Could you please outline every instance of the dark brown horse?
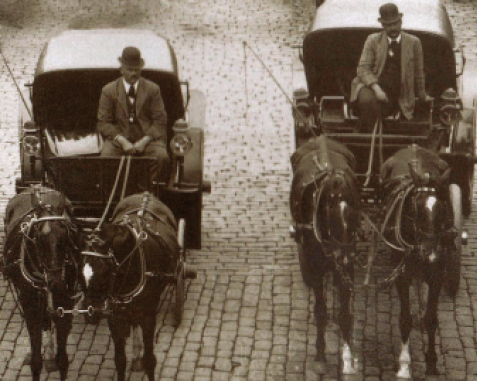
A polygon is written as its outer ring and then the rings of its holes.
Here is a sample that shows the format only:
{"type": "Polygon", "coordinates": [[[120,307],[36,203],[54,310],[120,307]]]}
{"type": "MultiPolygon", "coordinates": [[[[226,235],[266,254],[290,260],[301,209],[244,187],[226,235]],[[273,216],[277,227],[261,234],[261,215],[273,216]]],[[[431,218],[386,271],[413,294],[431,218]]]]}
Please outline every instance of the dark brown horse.
{"type": "Polygon", "coordinates": [[[83,249],[83,237],[80,229],[76,226],[72,217],[72,206],[64,195],[52,189],[38,186],[13,197],[7,205],[5,221],[6,231],[6,239],[2,272],[13,286],[29,333],[31,346],[31,357],[30,364],[33,381],[39,381],[43,362],[41,352],[43,331],[52,332],[53,326],[56,330],[58,351],[55,359],[47,358],[55,353],[52,341],[45,352],[47,367],[51,369],[52,361],[59,367],[61,380],[66,380],[69,362],[66,350],[67,338],[72,326],[72,314],[63,315],[60,310],[73,310],[75,303],[75,296],[81,284],[80,253],[83,249]]]}
{"type": "Polygon", "coordinates": [[[425,313],[422,323],[428,334],[428,346],[426,354],[426,375],[437,375],[437,356],[435,348],[435,335],[438,323],[437,311],[439,295],[444,281],[446,261],[454,248],[454,241],[456,234],[453,228],[453,212],[449,194],[449,180],[450,170],[446,162],[434,153],[419,147],[414,146],[399,151],[383,164],[381,176],[383,181],[384,203],[383,239],[393,250],[392,258],[396,267],[388,282],[394,281],[399,295],[401,307],[400,319],[401,343],[398,378],[411,378],[410,369],[409,337],[413,322],[410,303],[410,287],[413,280],[417,283],[419,305],[425,313]]]}
{"type": "Polygon", "coordinates": [[[154,380],[154,372],[157,360],[154,354],[154,343],[157,314],[162,292],[175,276],[179,260],[179,249],[176,224],[174,217],[168,208],[148,192],[124,198],[115,209],[112,223],[104,225],[98,233],[92,250],[84,253],[84,266],[83,271],[86,283],[86,304],[99,313],[95,317],[107,316],[110,331],[115,345],[115,363],[119,381],[125,380],[126,360],[125,346],[132,327],[142,327],[144,350],[142,365],[149,380],[154,380]]]}
{"type": "Polygon", "coordinates": [[[329,272],[333,273],[335,286],[339,290],[340,302],[339,324],[344,342],[342,350],[343,374],[351,374],[355,372],[352,351],[353,315],[351,310],[354,275],[353,267],[356,237],[360,224],[360,188],[354,174],[355,159],[351,152],[342,144],[322,136],[303,144],[293,155],[291,159],[294,172],[290,201],[292,215],[295,223],[301,270],[305,283],[312,287],[315,295],[315,306],[314,310],[317,327],[316,356],[319,371],[325,373],[325,330],[328,318],[324,292],[324,276],[329,272]]]}

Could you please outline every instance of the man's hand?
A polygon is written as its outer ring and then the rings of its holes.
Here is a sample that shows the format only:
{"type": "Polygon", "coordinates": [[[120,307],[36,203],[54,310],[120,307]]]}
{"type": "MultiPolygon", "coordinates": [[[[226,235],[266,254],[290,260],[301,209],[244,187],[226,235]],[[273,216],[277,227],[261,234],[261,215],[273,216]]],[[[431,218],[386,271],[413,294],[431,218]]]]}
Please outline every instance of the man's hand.
{"type": "Polygon", "coordinates": [[[128,140],[123,136],[118,136],[116,139],[116,140],[121,146],[123,150],[126,155],[134,155],[136,150],[134,145],[128,140]]]}
{"type": "Polygon", "coordinates": [[[389,102],[389,100],[386,94],[379,85],[380,84],[374,83],[372,86],[372,90],[373,90],[378,101],[385,102],[389,102]]]}
{"type": "Polygon", "coordinates": [[[142,154],[144,151],[146,147],[152,140],[152,138],[148,136],[144,136],[143,138],[138,141],[134,144],[134,148],[137,154],[142,154]]]}

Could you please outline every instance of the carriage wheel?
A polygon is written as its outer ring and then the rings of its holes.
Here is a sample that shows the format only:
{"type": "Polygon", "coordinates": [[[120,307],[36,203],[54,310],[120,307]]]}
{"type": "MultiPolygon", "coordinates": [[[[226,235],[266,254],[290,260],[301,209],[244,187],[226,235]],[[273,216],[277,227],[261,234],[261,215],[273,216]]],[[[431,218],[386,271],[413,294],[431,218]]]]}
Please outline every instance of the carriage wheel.
{"type": "Polygon", "coordinates": [[[176,283],[175,292],[175,305],[174,310],[175,326],[178,327],[181,323],[183,318],[184,310],[184,306],[186,294],[185,285],[186,287],[185,280],[185,263],[181,262],[179,266],[176,283]]]}
{"type": "Polygon", "coordinates": [[[446,277],[445,288],[452,297],[456,296],[459,288],[461,269],[462,233],[463,218],[462,215],[462,193],[460,187],[455,184],[451,184],[449,187],[451,201],[453,209],[454,221],[454,226],[457,231],[457,236],[455,239],[455,250],[450,251],[446,267],[446,277]]]}

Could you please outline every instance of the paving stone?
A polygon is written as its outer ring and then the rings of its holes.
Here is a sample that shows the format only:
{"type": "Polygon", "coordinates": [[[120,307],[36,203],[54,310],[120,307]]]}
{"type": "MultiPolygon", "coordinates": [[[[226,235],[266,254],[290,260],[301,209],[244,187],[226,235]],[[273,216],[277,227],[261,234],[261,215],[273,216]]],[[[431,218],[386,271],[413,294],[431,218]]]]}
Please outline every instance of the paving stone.
{"type": "MultiPolygon", "coordinates": [[[[289,95],[293,92],[291,66],[298,53],[293,45],[301,42],[314,10],[314,0],[267,0],[263,1],[189,0],[166,1],[136,0],[133,5],[123,0],[113,0],[109,2],[65,0],[19,1],[7,0],[2,3],[1,19],[4,36],[2,48],[21,87],[31,80],[42,46],[54,35],[66,29],[116,26],[152,30],[167,36],[176,51],[181,76],[207,95],[204,176],[213,182],[212,194],[204,197],[202,250],[190,251],[188,261],[199,269],[199,278],[188,283],[188,296],[183,323],[176,329],[170,324],[172,316],[169,311],[160,311],[155,349],[158,360],[157,377],[163,381],[182,380],[254,380],[319,380],[311,365],[315,354],[316,328],[313,315],[314,295],[302,282],[294,241],[288,237],[289,216],[288,195],[290,184],[289,157],[293,139],[293,120],[289,104],[266,70],[248,50],[245,58],[244,40],[257,51],[289,95]],[[267,360],[260,369],[251,369],[252,360],[267,360]]],[[[477,263],[476,220],[475,210],[464,223],[469,231],[469,244],[463,251],[461,288],[455,302],[443,291],[440,299],[437,344],[440,370],[449,379],[476,380],[477,263]]],[[[383,290],[355,288],[355,350],[362,363],[359,372],[362,380],[395,380],[394,367],[399,351],[399,306],[395,289],[383,290]]],[[[88,326],[76,319],[67,346],[72,361],[67,379],[86,381],[114,379],[114,351],[106,321],[97,326],[88,326]]],[[[2,104],[0,112],[0,158],[3,164],[0,185],[0,207],[5,211],[6,202],[14,193],[14,179],[19,175],[18,134],[17,117],[20,100],[5,65],[0,65],[2,104]]],[[[8,381],[28,379],[28,368],[20,365],[28,345],[26,329],[5,282],[0,281],[0,378],[8,381]]],[[[477,66],[477,4],[467,0],[445,1],[456,29],[456,41],[465,47],[468,69],[477,66]]],[[[328,277],[326,293],[330,318],[326,330],[328,366],[326,380],[337,380],[339,372],[338,354],[341,347],[330,285],[332,280],[328,277]]],[[[423,377],[425,334],[415,330],[411,337],[411,355],[414,369],[423,377]]],[[[376,280],[389,275],[384,254],[377,259],[386,271],[376,271],[376,280]]],[[[43,372],[42,379],[57,379],[59,374],[43,372]]],[[[356,282],[362,284],[364,271],[356,269],[356,282]]],[[[369,243],[359,243],[358,251],[368,250],[369,243]]],[[[128,342],[127,351],[130,360],[133,348],[128,342]]],[[[145,377],[133,374],[127,378],[133,380],[145,377]]],[[[169,310],[168,300],[163,309],[169,310]]]]}

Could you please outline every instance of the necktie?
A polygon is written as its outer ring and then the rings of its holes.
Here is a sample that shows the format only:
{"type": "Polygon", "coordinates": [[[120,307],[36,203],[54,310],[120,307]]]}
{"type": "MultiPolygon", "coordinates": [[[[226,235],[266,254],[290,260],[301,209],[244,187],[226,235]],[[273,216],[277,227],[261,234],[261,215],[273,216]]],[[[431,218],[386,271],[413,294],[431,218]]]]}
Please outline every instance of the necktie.
{"type": "Polygon", "coordinates": [[[399,45],[397,41],[396,40],[392,40],[389,46],[390,50],[389,54],[390,54],[391,57],[395,55],[397,51],[399,45]]]}
{"type": "Polygon", "coordinates": [[[128,93],[128,96],[132,98],[135,98],[135,89],[133,85],[130,85],[128,93]]]}
{"type": "Polygon", "coordinates": [[[135,89],[133,85],[130,85],[128,93],[129,107],[129,119],[130,123],[133,123],[135,120],[135,98],[136,94],[135,93],[135,89]]]}

